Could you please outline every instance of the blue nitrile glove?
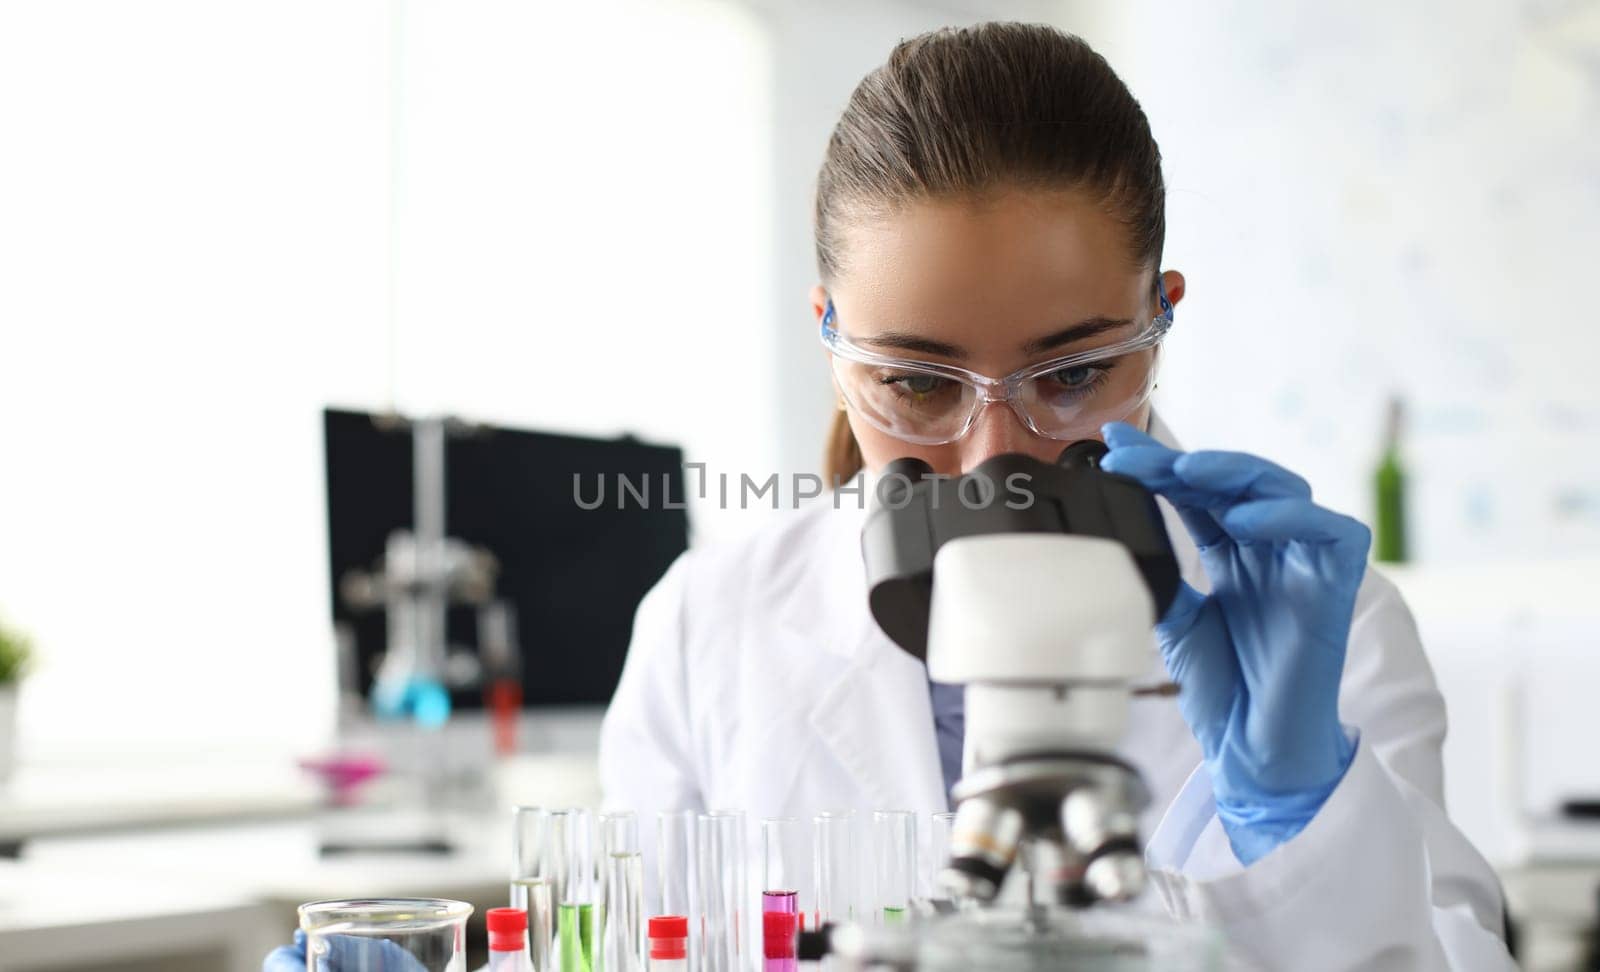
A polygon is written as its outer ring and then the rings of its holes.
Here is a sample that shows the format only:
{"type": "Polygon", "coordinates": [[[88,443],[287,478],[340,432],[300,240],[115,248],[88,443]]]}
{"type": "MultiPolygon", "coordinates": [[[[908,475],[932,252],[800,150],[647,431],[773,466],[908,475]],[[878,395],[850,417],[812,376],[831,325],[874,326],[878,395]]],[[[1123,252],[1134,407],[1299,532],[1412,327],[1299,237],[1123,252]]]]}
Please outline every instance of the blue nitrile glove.
{"type": "Polygon", "coordinates": [[[297,929],[293,936],[293,944],[289,946],[281,946],[268,953],[263,962],[262,972],[305,972],[306,966],[305,943],[305,933],[297,929]]]}
{"type": "Polygon", "coordinates": [[[1179,708],[1201,746],[1220,817],[1236,856],[1246,866],[1256,861],[1306,826],[1341,780],[1354,755],[1355,745],[1338,720],[1338,696],[1357,591],[1364,575],[1371,532],[1359,522],[1315,505],[1305,480],[1263,459],[1239,453],[1174,451],[1123,423],[1112,423],[1102,429],[1109,451],[1100,464],[1103,470],[1132,477],[1173,504],[1196,543],[1213,592],[1204,597],[1185,583],[1155,633],[1170,676],[1180,685],[1179,708]]]}
{"type": "MultiPolygon", "coordinates": [[[[386,939],[349,935],[336,935],[325,938],[330,946],[329,953],[318,961],[317,972],[427,972],[422,963],[398,945],[386,939]]],[[[281,946],[267,955],[263,963],[262,972],[307,972],[306,936],[303,930],[295,930],[292,946],[281,946]]]]}

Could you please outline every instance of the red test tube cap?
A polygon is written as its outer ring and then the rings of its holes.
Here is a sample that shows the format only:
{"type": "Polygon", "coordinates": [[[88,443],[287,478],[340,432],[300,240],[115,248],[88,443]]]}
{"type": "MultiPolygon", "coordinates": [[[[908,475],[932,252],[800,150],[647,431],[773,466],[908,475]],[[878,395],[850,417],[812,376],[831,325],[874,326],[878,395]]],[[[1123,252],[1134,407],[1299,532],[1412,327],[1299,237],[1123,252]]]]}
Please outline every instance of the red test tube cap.
{"type": "Polygon", "coordinates": [[[520,951],[526,949],[527,915],[523,909],[504,907],[491,909],[486,914],[486,922],[489,938],[489,947],[491,951],[520,951]]]}
{"type": "Polygon", "coordinates": [[[688,920],[686,916],[672,915],[650,917],[647,924],[650,958],[664,960],[687,958],[688,920]]]}

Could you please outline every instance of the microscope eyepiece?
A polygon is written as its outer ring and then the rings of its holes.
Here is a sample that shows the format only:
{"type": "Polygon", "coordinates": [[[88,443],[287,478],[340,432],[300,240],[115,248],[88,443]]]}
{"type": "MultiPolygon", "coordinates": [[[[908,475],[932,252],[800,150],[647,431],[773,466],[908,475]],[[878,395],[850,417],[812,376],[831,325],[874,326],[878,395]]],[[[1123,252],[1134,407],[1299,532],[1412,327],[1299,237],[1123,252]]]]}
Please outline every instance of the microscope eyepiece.
{"type": "Polygon", "coordinates": [[[924,460],[913,457],[904,457],[891,462],[886,466],[878,488],[880,502],[897,505],[908,503],[917,484],[934,472],[933,467],[924,460]]]}
{"type": "Polygon", "coordinates": [[[1057,460],[1057,465],[1066,468],[1098,469],[1100,461],[1109,451],[1108,447],[1100,440],[1085,440],[1072,444],[1062,451],[1057,460]]]}

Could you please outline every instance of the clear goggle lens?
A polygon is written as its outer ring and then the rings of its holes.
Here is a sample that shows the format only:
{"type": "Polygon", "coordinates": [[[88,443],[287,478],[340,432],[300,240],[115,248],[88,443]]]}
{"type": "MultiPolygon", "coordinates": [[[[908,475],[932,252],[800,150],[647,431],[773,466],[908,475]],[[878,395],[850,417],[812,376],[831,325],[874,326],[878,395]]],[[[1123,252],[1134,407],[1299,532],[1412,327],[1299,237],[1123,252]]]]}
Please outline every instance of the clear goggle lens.
{"type": "Polygon", "coordinates": [[[1073,440],[1095,436],[1103,424],[1128,417],[1148,400],[1156,380],[1158,344],[1098,359],[1078,361],[1040,375],[1007,381],[1003,389],[984,389],[943,370],[924,370],[909,362],[892,363],[859,361],[835,354],[832,367],[839,389],[850,407],[877,429],[893,437],[916,444],[935,445],[958,440],[968,432],[985,402],[1007,402],[1024,425],[1037,435],[1054,439],[1073,440]]]}

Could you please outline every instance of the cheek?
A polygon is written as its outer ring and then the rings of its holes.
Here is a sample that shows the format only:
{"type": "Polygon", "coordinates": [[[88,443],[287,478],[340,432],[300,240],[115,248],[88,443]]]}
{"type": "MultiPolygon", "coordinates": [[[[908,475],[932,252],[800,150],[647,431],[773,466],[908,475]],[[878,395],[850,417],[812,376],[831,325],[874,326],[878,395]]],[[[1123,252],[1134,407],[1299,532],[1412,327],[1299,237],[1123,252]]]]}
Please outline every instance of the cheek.
{"type": "MultiPolygon", "coordinates": [[[[1123,421],[1142,432],[1148,432],[1150,418],[1153,406],[1147,401],[1126,418],[1123,421]]],[[[1103,440],[1103,436],[1096,435],[1096,438],[1103,440]]]]}

